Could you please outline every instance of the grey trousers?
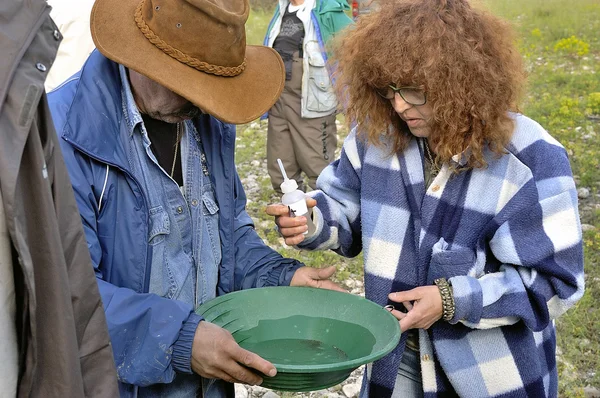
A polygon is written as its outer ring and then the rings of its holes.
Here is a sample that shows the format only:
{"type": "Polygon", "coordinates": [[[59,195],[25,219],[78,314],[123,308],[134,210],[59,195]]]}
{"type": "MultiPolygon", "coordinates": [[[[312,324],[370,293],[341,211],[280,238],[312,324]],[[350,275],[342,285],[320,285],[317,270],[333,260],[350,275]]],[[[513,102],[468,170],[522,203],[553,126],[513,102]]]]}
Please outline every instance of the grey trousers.
{"type": "Polygon", "coordinates": [[[308,187],[316,189],[316,179],[323,169],[334,159],[337,142],[335,118],[335,114],[317,118],[301,118],[302,59],[294,57],[292,69],[292,79],[286,82],[284,89],[279,99],[269,111],[268,126],[267,151],[268,172],[274,189],[280,193],[280,185],[283,181],[283,177],[277,163],[277,157],[282,160],[288,177],[297,181],[300,189],[305,190],[302,172],[308,177],[308,187]]]}

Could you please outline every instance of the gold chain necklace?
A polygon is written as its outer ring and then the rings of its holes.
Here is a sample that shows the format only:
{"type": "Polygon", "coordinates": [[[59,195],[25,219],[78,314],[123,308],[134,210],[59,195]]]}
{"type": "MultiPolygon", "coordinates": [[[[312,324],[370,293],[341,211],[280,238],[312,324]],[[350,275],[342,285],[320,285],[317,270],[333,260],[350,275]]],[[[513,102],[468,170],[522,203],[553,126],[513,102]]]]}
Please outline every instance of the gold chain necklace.
{"type": "MultiPolygon", "coordinates": [[[[173,161],[170,176],[173,180],[173,177],[176,165],[177,158],[179,151],[179,143],[182,137],[181,134],[181,123],[177,123],[177,140],[175,146],[174,158],[173,161]]],[[[210,175],[207,162],[206,155],[202,150],[201,155],[201,167],[204,175],[208,176],[210,175]]],[[[201,146],[203,142],[199,141],[199,145],[201,146]]]]}
{"type": "Polygon", "coordinates": [[[180,131],[180,123],[177,123],[176,128],[176,136],[177,134],[176,141],[174,155],[170,176],[173,180],[173,177],[176,165],[178,153],[179,151],[180,131]]]}
{"type": "Polygon", "coordinates": [[[430,165],[431,165],[431,175],[433,176],[437,175],[437,174],[440,170],[430,151],[430,149],[428,143],[427,138],[423,138],[423,141],[424,145],[430,165]]]}

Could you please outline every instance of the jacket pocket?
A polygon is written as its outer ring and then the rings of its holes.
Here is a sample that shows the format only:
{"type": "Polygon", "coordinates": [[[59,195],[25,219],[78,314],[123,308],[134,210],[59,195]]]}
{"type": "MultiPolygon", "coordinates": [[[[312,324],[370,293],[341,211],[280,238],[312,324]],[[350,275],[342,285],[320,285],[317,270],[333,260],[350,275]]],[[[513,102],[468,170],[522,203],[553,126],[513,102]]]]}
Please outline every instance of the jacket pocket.
{"type": "Polygon", "coordinates": [[[442,238],[433,247],[432,255],[429,268],[428,277],[428,283],[432,284],[435,279],[442,278],[450,279],[450,278],[461,275],[467,275],[476,276],[476,255],[475,251],[469,248],[447,249],[448,245],[442,238]]]}
{"type": "Polygon", "coordinates": [[[215,215],[218,213],[219,209],[218,205],[216,203],[211,196],[212,196],[210,192],[205,192],[202,197],[203,205],[203,214],[206,215],[215,215]]]}
{"type": "Polygon", "coordinates": [[[221,260],[221,244],[219,230],[219,208],[214,199],[214,193],[210,190],[204,192],[202,197],[204,218],[213,255],[215,264],[219,264],[221,260]]]}
{"type": "Polygon", "coordinates": [[[319,50],[314,48],[315,46],[308,43],[306,47],[307,48],[306,55],[308,59],[308,80],[306,98],[306,106],[308,110],[319,112],[326,112],[334,110],[337,105],[336,97],[332,87],[329,74],[322,55],[319,50]]]}
{"type": "Polygon", "coordinates": [[[170,223],[168,215],[164,210],[162,206],[158,206],[150,209],[149,228],[149,232],[148,241],[150,245],[156,245],[164,241],[165,237],[170,233],[170,223]]]}

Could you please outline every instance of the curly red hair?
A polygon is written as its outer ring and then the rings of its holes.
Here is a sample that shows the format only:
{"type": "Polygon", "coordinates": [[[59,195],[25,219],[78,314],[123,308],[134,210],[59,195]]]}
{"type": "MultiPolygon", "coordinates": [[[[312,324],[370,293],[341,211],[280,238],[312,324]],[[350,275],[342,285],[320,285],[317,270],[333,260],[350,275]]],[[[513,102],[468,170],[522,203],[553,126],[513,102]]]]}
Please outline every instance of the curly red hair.
{"type": "Polygon", "coordinates": [[[376,93],[375,88],[385,88],[388,84],[423,87],[427,94],[427,100],[433,109],[433,123],[429,142],[436,150],[439,160],[445,162],[469,147],[471,154],[466,167],[484,167],[486,163],[483,154],[486,146],[499,155],[504,152],[515,125],[507,112],[516,109],[525,77],[521,56],[516,49],[514,35],[508,23],[483,10],[472,8],[466,0],[394,0],[382,1],[380,11],[360,17],[356,24],[337,37],[333,47],[336,83],[348,124],[360,123],[360,134],[366,135],[370,143],[380,146],[382,135],[389,136],[394,144],[393,151],[402,151],[411,138],[410,131],[393,109],[389,100],[385,100],[376,93]]]}

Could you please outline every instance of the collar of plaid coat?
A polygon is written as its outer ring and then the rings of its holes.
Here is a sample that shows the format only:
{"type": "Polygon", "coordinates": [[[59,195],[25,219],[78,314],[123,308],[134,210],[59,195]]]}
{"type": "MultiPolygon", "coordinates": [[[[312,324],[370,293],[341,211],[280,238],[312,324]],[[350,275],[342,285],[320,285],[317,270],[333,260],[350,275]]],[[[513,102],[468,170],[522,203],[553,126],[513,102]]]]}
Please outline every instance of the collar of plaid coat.
{"type": "MultiPolygon", "coordinates": [[[[345,141],[341,158],[324,170],[318,180],[320,190],[313,194],[318,203],[315,215],[318,230],[300,246],[309,249],[332,249],[345,256],[354,256],[363,251],[366,297],[382,306],[388,304],[388,293],[431,284],[435,278],[445,277],[452,283],[457,312],[451,322],[438,321],[429,331],[419,330],[422,377],[425,396],[458,395],[468,397],[528,395],[539,397],[557,395],[554,320],[583,295],[583,252],[576,191],[565,149],[535,122],[521,115],[514,115],[516,129],[504,156],[487,155],[488,167],[454,174],[445,165],[428,188],[424,186],[422,149],[415,138],[404,152],[390,156],[384,149],[367,145],[352,132],[345,141]]],[[[392,353],[368,367],[361,396],[384,397],[392,395],[405,338],[392,353]]]]}

